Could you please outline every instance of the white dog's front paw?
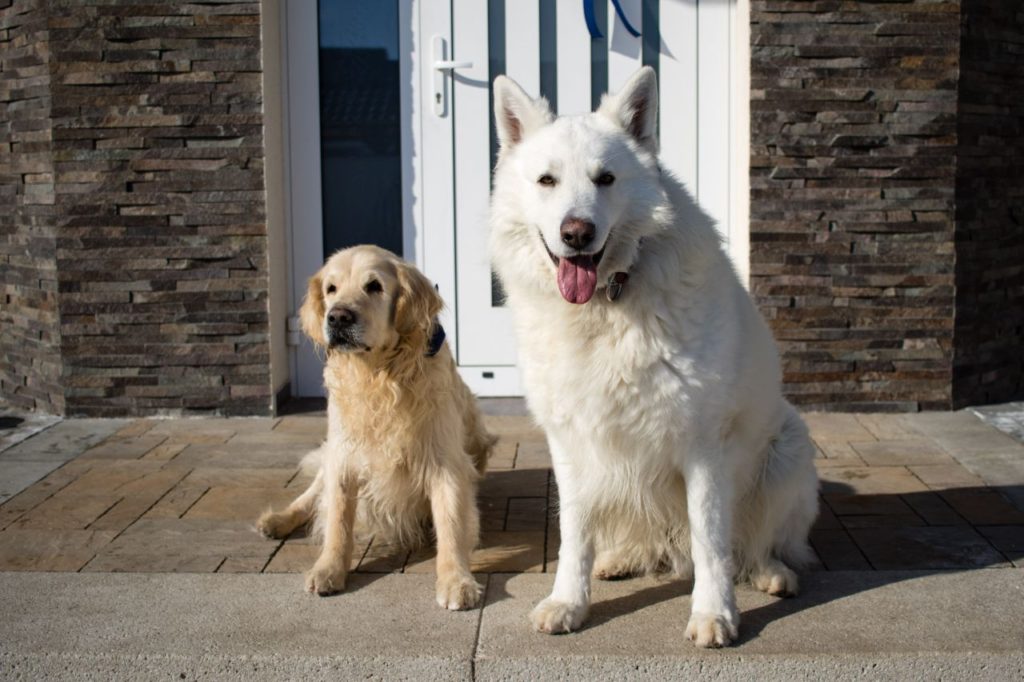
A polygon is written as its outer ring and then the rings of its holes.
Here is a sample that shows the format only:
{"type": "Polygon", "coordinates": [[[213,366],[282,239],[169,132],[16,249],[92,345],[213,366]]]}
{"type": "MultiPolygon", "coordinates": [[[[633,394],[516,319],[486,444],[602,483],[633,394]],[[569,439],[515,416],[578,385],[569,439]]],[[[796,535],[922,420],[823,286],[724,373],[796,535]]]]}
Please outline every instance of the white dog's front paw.
{"type": "Polygon", "coordinates": [[[481,586],[470,576],[457,576],[438,577],[436,588],[436,596],[437,602],[440,606],[449,610],[463,610],[473,608],[479,603],[481,594],[481,586]]]}
{"type": "Polygon", "coordinates": [[[566,633],[576,630],[581,626],[587,615],[588,607],[584,604],[573,604],[548,597],[537,605],[530,614],[531,622],[537,631],[548,634],[566,633]]]}
{"type": "Polygon", "coordinates": [[[738,617],[725,614],[693,613],[690,618],[685,632],[687,639],[694,642],[696,646],[707,648],[715,648],[727,646],[738,636],[738,617]]]}

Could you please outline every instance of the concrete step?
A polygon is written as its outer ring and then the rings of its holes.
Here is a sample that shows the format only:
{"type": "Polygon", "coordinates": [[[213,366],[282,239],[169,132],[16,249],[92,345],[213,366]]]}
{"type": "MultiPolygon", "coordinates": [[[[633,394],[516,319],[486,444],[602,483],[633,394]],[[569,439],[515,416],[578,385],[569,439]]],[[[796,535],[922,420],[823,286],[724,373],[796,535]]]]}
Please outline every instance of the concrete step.
{"type": "Polygon", "coordinates": [[[348,593],[323,600],[303,593],[299,575],[0,573],[0,679],[17,679],[267,679],[675,679],[696,674],[723,679],[1021,679],[1024,675],[1024,570],[1009,568],[949,572],[820,572],[804,575],[804,594],[792,600],[776,600],[744,587],[739,593],[743,622],[740,641],[732,648],[714,651],[696,650],[683,636],[689,604],[686,583],[648,579],[595,584],[595,601],[587,627],[579,633],[554,637],[532,633],[526,620],[530,608],[551,589],[551,574],[486,575],[485,608],[464,613],[447,613],[434,604],[432,575],[352,575],[348,593]]]}

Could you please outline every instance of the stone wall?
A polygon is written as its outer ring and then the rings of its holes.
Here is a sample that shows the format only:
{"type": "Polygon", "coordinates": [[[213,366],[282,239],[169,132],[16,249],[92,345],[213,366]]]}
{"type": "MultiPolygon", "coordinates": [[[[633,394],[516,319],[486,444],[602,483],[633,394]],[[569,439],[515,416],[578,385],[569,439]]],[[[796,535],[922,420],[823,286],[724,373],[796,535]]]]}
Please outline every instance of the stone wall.
{"type": "MultiPolygon", "coordinates": [[[[32,255],[49,253],[50,275],[55,271],[59,296],[59,337],[51,334],[51,344],[58,344],[66,413],[107,415],[194,411],[265,414],[271,407],[268,329],[266,228],[264,217],[260,28],[260,3],[138,3],[81,0],[43,3],[48,41],[36,49],[48,56],[52,173],[42,176],[54,221],[49,243],[39,243],[32,255]]],[[[25,221],[15,218],[15,231],[26,232],[25,221]]]]}
{"type": "Polygon", "coordinates": [[[881,2],[753,0],[751,10],[751,288],[783,351],[785,390],[794,402],[806,408],[862,410],[949,409],[951,402],[954,318],[954,222],[960,8],[957,1],[919,0],[881,2]]]}
{"type": "Polygon", "coordinates": [[[59,413],[65,408],[61,383],[60,336],[58,313],[53,159],[50,114],[51,106],[47,17],[44,0],[16,2],[0,0],[0,394],[18,408],[59,413]]]}
{"type": "Polygon", "coordinates": [[[957,220],[956,315],[953,389],[955,406],[1006,401],[1024,397],[1024,5],[1018,0],[964,0],[959,97],[957,188],[957,220]]]}

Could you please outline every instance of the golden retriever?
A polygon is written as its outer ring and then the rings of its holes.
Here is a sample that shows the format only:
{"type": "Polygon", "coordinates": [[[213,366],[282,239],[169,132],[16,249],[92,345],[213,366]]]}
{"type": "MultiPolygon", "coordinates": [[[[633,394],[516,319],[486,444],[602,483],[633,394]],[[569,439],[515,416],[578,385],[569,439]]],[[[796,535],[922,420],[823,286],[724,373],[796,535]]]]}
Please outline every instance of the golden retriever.
{"type": "Polygon", "coordinates": [[[470,553],[479,539],[479,514],[476,504],[477,485],[496,439],[486,431],[472,394],[460,378],[436,318],[444,303],[424,275],[389,251],[364,244],[337,252],[309,281],[307,295],[300,312],[303,330],[317,346],[326,350],[325,383],[328,393],[328,430],[326,442],[303,462],[317,466],[314,482],[282,512],[267,511],[257,522],[258,531],[271,538],[283,538],[312,519],[323,543],[320,556],[306,576],[306,590],[324,596],[343,590],[352,557],[357,506],[361,527],[406,548],[421,543],[428,521],[432,520],[437,544],[436,602],[451,610],[473,608],[480,599],[480,587],[470,572],[470,553]]]}

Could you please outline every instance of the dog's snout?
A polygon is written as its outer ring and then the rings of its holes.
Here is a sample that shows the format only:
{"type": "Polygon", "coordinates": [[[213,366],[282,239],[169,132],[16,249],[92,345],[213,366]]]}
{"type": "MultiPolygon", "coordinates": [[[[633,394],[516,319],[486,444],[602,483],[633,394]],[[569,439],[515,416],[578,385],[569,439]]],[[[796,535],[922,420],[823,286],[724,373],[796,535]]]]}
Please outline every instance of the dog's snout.
{"type": "Polygon", "coordinates": [[[331,309],[327,316],[328,325],[334,328],[348,326],[352,325],[356,320],[356,313],[350,309],[342,307],[336,307],[331,309]]]}
{"type": "Polygon", "coordinates": [[[572,217],[567,217],[562,222],[560,228],[561,241],[572,249],[581,250],[585,248],[593,241],[596,230],[594,223],[583,219],[572,217]]]}

